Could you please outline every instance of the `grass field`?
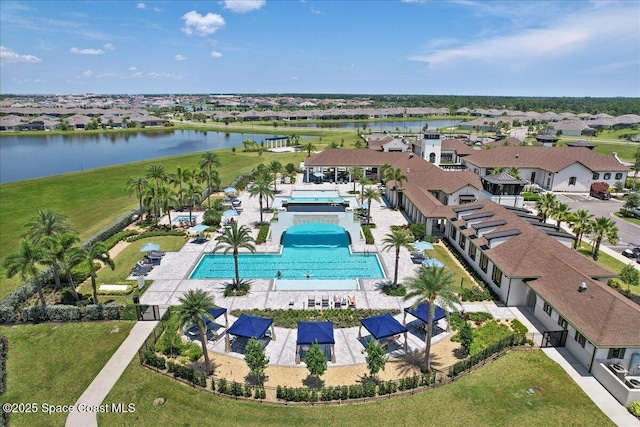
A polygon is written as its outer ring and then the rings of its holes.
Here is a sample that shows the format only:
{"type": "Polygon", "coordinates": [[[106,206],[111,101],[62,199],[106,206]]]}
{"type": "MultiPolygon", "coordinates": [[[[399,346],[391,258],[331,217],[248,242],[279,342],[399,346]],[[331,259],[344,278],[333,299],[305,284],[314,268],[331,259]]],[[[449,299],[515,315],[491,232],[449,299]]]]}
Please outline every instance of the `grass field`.
{"type": "MultiPolygon", "coordinates": [[[[69,323],[62,324],[52,323],[11,327],[0,327],[0,333],[8,338],[9,346],[7,361],[7,391],[0,399],[1,403],[31,403],[57,405],[73,405],[128,335],[135,322],[69,323]]],[[[66,414],[45,415],[40,411],[34,414],[11,414],[10,426],[59,426],[64,425],[66,414]]]]}
{"type": "Polygon", "coordinates": [[[99,414],[98,421],[101,426],[217,425],[234,426],[318,426],[363,426],[367,425],[418,426],[596,426],[600,427],[614,425],[592,402],[561,368],[540,351],[514,351],[474,373],[446,386],[415,395],[372,403],[322,407],[282,407],[240,402],[195,390],[187,386],[177,384],[170,379],[139,367],[137,360],[133,361],[107,397],[104,403],[121,402],[136,404],[136,413],[118,414],[99,414]],[[166,403],[157,407],[153,405],[153,399],[164,396],[166,403]]]}

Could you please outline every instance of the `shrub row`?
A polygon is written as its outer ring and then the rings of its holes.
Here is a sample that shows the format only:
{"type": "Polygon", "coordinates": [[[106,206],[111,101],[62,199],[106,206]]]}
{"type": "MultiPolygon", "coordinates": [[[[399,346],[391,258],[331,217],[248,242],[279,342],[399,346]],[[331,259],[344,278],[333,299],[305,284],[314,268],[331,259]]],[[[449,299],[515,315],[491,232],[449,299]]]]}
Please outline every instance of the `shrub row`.
{"type": "Polygon", "coordinates": [[[6,390],[6,359],[8,351],[8,341],[5,336],[0,335],[0,395],[4,394],[6,390]]]}
{"type": "Polygon", "coordinates": [[[140,233],[136,230],[124,230],[114,234],[103,242],[106,245],[107,249],[111,249],[114,246],[119,242],[123,240],[127,239],[140,233]]]}
{"type": "Polygon", "coordinates": [[[83,245],[87,247],[101,241],[105,241],[126,228],[130,224],[134,221],[134,217],[138,212],[136,209],[125,214],[120,217],[103,229],[89,238],[83,245]]]}
{"type": "MultiPolygon", "coordinates": [[[[174,378],[181,378],[187,380],[193,384],[201,387],[206,389],[207,381],[207,377],[204,373],[196,371],[189,367],[169,361],[166,363],[168,370],[168,372],[173,374],[174,378]]],[[[155,356],[158,358],[164,360],[161,356],[155,356]]],[[[160,369],[165,369],[163,368],[157,367],[160,369]]]]}
{"type": "Polygon", "coordinates": [[[262,225],[258,226],[259,230],[256,240],[256,244],[260,245],[266,243],[266,242],[270,227],[269,224],[265,224],[267,225],[262,225]]]}
{"type": "Polygon", "coordinates": [[[398,310],[386,310],[364,309],[347,310],[343,309],[313,310],[296,310],[292,309],[282,310],[263,309],[265,310],[254,309],[250,310],[232,310],[230,315],[238,317],[242,314],[263,317],[274,319],[274,326],[293,329],[297,327],[297,322],[302,321],[332,321],[335,328],[346,328],[358,326],[361,319],[386,313],[390,313],[395,316],[401,312],[398,310]]]}
{"type": "Polygon", "coordinates": [[[185,236],[184,231],[176,230],[154,230],[152,231],[146,231],[142,233],[132,236],[127,239],[128,242],[133,242],[142,239],[151,237],[164,236],[185,236]]]}
{"type": "Polygon", "coordinates": [[[90,304],[82,307],[67,305],[32,306],[22,307],[19,311],[20,316],[16,321],[37,323],[44,322],[92,321],[103,320],[118,320],[122,319],[121,312],[122,307],[114,304],[90,304]]]}
{"type": "Polygon", "coordinates": [[[428,374],[421,374],[423,375],[403,378],[398,381],[392,381],[375,383],[371,381],[363,384],[357,384],[346,386],[325,387],[318,390],[306,388],[294,388],[278,386],[276,390],[276,398],[280,400],[296,402],[314,402],[321,401],[326,402],[338,400],[360,399],[363,398],[389,395],[401,391],[409,390],[427,386],[433,384],[435,376],[428,374]]]}
{"type": "Polygon", "coordinates": [[[455,377],[465,371],[469,370],[475,366],[496,354],[501,352],[505,349],[515,346],[524,344],[526,340],[524,336],[516,334],[513,334],[494,344],[490,345],[481,351],[449,367],[449,377],[455,377]]]}
{"type": "Polygon", "coordinates": [[[375,243],[374,238],[371,231],[370,226],[362,226],[361,228],[365,239],[365,243],[370,245],[375,243]]]}
{"type": "MultiPolygon", "coordinates": [[[[144,351],[144,363],[150,366],[158,369],[163,370],[167,368],[166,364],[166,360],[162,357],[157,355],[156,353],[149,349],[144,351]]],[[[172,372],[170,367],[169,372],[172,372]]],[[[174,363],[170,362],[172,365],[174,363]]]]}

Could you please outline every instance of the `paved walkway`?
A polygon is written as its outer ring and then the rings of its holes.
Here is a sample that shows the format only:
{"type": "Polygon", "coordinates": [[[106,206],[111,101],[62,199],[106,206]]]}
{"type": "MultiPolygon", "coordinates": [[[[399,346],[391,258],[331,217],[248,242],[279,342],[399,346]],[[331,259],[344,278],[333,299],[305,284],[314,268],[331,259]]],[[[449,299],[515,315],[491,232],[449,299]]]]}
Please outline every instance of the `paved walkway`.
{"type": "Polygon", "coordinates": [[[151,332],[158,322],[154,321],[144,321],[142,322],[137,322],[131,330],[128,336],[89,386],[80,397],[75,404],[75,410],[68,415],[65,426],[70,427],[90,427],[97,426],[97,413],[86,409],[101,405],[109,392],[118,380],[140,348],[142,344],[151,332]]]}

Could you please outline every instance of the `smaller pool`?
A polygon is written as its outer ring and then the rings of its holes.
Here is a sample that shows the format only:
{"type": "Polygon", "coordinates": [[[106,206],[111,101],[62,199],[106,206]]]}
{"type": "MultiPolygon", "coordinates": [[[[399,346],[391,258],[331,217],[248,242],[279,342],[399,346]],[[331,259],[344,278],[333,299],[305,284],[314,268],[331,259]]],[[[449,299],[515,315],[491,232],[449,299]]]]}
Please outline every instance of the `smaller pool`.
{"type": "Polygon", "coordinates": [[[185,221],[184,222],[194,221],[196,220],[196,216],[194,215],[192,215],[190,219],[189,215],[181,215],[174,218],[174,221],[179,222],[185,221]]]}
{"type": "Polygon", "coordinates": [[[339,199],[339,192],[334,190],[293,190],[292,193],[292,198],[297,199],[305,199],[312,198],[310,199],[322,198],[326,198],[339,199]]]}

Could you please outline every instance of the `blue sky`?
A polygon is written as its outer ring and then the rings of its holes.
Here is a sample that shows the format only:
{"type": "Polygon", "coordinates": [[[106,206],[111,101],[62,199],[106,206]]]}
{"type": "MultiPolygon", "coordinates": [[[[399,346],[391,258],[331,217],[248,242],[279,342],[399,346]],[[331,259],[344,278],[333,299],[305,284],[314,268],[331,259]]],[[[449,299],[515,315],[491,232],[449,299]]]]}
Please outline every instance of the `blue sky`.
{"type": "Polygon", "coordinates": [[[4,94],[75,93],[283,93],[422,94],[534,96],[640,96],[640,1],[417,1],[240,0],[234,1],[14,1],[0,0],[0,92],[4,94]]]}

